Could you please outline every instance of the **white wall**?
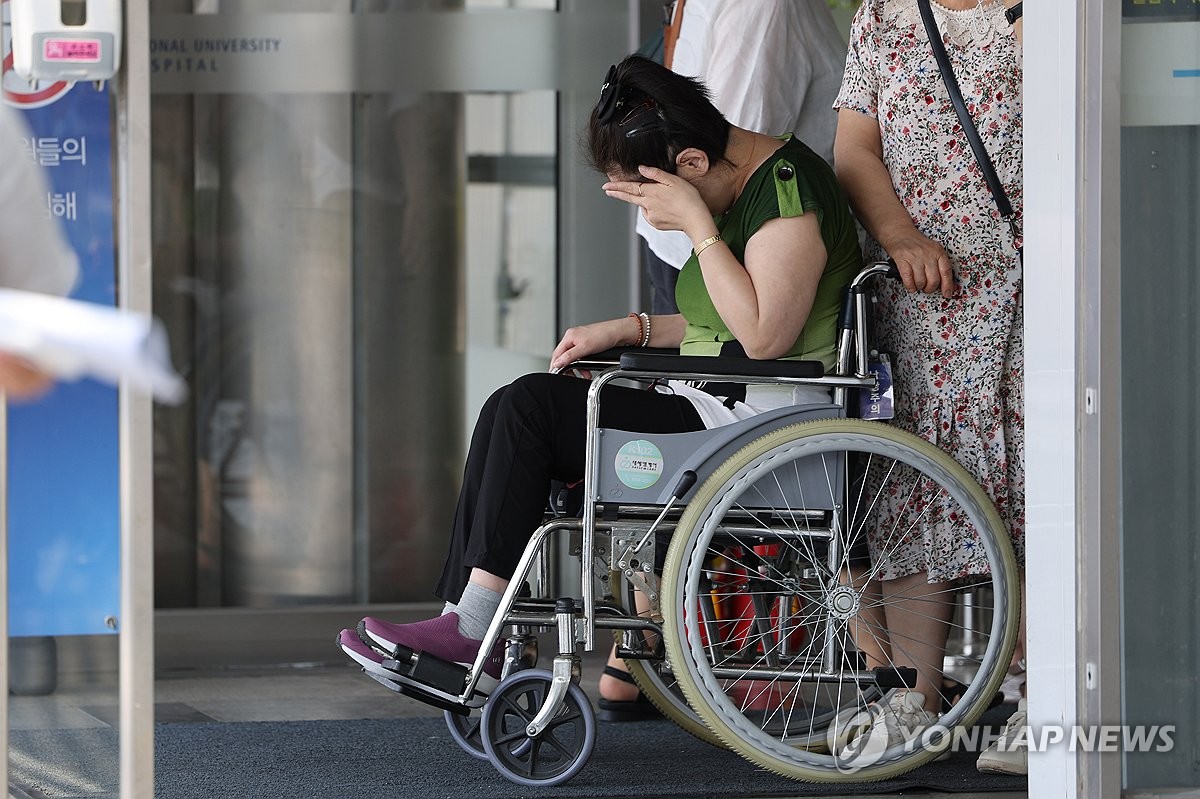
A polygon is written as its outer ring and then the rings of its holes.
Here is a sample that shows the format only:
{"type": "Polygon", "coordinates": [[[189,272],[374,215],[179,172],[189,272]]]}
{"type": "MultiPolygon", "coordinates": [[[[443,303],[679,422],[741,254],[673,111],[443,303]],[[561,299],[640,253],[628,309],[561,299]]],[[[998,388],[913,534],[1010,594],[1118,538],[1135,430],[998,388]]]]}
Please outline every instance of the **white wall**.
{"type": "MultiPolygon", "coordinates": [[[[1031,726],[1072,724],[1076,716],[1076,426],[1076,184],[1076,33],[1080,11],[1077,3],[1031,3],[1024,11],[1024,142],[1026,447],[1028,630],[1028,685],[1031,726]]],[[[1062,747],[1030,756],[1029,799],[1060,799],[1078,796],[1075,755],[1062,747]]]]}

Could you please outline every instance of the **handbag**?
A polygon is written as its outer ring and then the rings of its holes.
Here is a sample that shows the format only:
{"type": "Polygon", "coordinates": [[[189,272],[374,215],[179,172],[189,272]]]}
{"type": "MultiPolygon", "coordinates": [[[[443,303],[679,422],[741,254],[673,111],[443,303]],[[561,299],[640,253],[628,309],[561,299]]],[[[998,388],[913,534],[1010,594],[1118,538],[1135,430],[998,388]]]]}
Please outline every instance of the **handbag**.
{"type": "MultiPolygon", "coordinates": [[[[916,0],[940,73],[964,132],[999,211],[1002,220],[1008,224],[1013,236],[1014,244],[1022,241],[1020,229],[1012,206],[966,106],[946,52],[929,0],[916,0]]],[[[1017,246],[1018,258],[1022,258],[1023,246],[1017,246]]]]}

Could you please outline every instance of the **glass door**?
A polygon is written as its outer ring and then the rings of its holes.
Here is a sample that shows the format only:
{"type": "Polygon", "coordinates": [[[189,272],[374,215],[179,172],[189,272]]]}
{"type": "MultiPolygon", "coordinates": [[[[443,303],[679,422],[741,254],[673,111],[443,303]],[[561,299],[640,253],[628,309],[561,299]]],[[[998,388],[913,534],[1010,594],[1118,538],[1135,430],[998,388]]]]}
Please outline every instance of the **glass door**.
{"type": "Polygon", "coordinates": [[[629,49],[629,4],[616,0],[560,5],[552,0],[385,0],[347,3],[328,0],[153,1],[150,48],[154,213],[154,307],[170,328],[175,361],[192,381],[191,403],[155,412],[156,605],[160,608],[211,608],[428,601],[445,552],[468,434],[479,406],[494,389],[523,372],[545,369],[561,324],[560,286],[600,280],[603,290],[588,295],[594,319],[629,305],[629,274],[610,274],[627,255],[624,237],[606,232],[610,250],[560,247],[566,229],[598,191],[598,178],[584,178],[575,135],[607,65],[629,49]]]}
{"type": "Polygon", "coordinates": [[[1148,751],[1126,748],[1124,786],[1138,790],[1200,787],[1200,731],[1200,691],[1194,677],[1200,657],[1200,542],[1195,531],[1200,513],[1200,329],[1200,69],[1200,4],[1124,0],[1121,41],[1120,213],[1121,257],[1120,308],[1122,391],[1122,502],[1123,724],[1174,727],[1171,747],[1167,752],[1160,737],[1148,751]]]}

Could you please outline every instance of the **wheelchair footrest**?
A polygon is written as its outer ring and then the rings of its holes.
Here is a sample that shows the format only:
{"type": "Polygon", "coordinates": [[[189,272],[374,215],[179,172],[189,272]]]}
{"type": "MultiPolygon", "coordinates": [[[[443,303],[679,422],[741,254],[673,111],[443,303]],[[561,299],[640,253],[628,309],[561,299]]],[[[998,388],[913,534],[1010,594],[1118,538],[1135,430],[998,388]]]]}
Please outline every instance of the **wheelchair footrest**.
{"type": "Polygon", "coordinates": [[[471,708],[463,704],[426,691],[414,684],[386,678],[368,671],[363,672],[390,690],[429,705],[461,715],[469,715],[471,708]]]}
{"type": "Polygon", "coordinates": [[[883,689],[915,688],[917,679],[917,672],[914,668],[906,667],[879,667],[872,670],[875,676],[876,684],[883,689]]]}
{"type": "Polygon", "coordinates": [[[622,642],[618,642],[615,648],[617,656],[623,659],[648,660],[663,660],[665,657],[665,649],[661,635],[657,640],[655,646],[651,648],[644,645],[631,647],[622,642]]]}
{"type": "Polygon", "coordinates": [[[437,657],[427,652],[416,652],[401,645],[394,654],[394,659],[384,660],[383,667],[417,683],[448,694],[460,695],[465,686],[469,672],[466,667],[437,657]]]}

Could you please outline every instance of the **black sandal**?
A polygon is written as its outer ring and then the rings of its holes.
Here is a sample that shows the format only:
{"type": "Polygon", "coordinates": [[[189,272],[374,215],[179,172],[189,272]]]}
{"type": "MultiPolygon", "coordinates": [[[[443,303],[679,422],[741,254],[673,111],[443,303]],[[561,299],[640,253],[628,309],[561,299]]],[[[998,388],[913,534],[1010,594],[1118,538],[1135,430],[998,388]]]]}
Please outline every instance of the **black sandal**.
{"type": "MultiPolygon", "coordinates": [[[[948,712],[965,694],[969,686],[944,675],[943,680],[942,703],[942,713],[948,712]]],[[[987,710],[992,710],[1004,703],[1004,696],[1002,692],[997,692],[988,705],[987,710]]]]}
{"type": "MultiPolygon", "coordinates": [[[[611,700],[601,697],[598,700],[597,718],[603,721],[614,722],[625,722],[650,720],[662,717],[662,713],[639,691],[637,699],[625,701],[611,700]]],[[[604,674],[630,684],[636,685],[636,680],[627,672],[606,664],[603,670],[604,674]]]]}

